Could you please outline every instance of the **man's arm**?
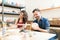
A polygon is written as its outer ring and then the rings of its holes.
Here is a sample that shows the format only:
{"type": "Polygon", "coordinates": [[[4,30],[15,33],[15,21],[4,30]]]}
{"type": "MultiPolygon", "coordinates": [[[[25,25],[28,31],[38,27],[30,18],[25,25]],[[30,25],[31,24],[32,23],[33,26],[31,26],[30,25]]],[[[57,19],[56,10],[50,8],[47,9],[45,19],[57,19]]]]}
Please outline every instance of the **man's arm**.
{"type": "Polygon", "coordinates": [[[39,30],[41,32],[49,32],[46,30],[41,28],[37,28],[37,30],[39,30]]]}
{"type": "Polygon", "coordinates": [[[45,31],[46,29],[49,33],[50,24],[48,20],[45,20],[45,26],[44,24],[45,27],[45,31]]]}
{"type": "Polygon", "coordinates": [[[49,32],[50,23],[49,22],[47,19],[44,19],[44,29],[39,28],[41,29],[38,30],[45,32],[49,32]]]}
{"type": "Polygon", "coordinates": [[[32,26],[33,30],[37,30],[41,32],[48,32],[48,31],[40,28],[37,23],[33,23],[32,26]]]}

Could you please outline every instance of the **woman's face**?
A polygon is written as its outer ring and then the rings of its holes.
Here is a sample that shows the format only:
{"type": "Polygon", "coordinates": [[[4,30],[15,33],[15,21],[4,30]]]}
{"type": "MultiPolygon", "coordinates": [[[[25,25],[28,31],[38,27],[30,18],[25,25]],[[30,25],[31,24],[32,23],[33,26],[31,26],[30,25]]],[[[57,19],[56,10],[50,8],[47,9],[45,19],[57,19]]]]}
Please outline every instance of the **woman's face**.
{"type": "Polygon", "coordinates": [[[21,12],[19,17],[22,18],[24,17],[22,12],[21,12]]]}

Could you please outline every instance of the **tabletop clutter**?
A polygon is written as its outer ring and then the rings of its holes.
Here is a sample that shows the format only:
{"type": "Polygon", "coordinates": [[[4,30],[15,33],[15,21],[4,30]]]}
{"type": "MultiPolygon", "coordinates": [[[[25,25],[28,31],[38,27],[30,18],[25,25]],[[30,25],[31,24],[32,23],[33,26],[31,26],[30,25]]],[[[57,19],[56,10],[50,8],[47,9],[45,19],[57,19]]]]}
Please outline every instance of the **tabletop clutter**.
{"type": "Polygon", "coordinates": [[[12,25],[15,27],[10,28],[6,27],[6,24],[5,27],[2,28],[2,32],[0,33],[3,33],[2,36],[0,35],[1,36],[0,39],[1,40],[47,40],[52,37],[56,35],[54,34],[46,33],[40,32],[32,31],[32,28],[35,27],[35,29],[38,25],[35,23],[31,23],[33,24],[20,24],[23,25],[22,29],[16,28],[15,26],[17,25],[12,25]],[[47,36],[49,37],[46,37],[47,36]]]}

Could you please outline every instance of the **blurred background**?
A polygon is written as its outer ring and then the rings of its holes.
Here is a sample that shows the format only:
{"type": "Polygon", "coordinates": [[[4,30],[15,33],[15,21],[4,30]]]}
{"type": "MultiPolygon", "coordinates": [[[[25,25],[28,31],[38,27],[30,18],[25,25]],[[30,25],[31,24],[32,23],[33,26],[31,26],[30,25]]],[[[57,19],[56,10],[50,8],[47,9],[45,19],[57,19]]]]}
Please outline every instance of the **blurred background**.
{"type": "MultiPolygon", "coordinates": [[[[52,33],[56,33],[58,36],[57,40],[58,38],[60,40],[59,37],[60,39],[60,0],[5,0],[3,1],[4,3],[4,22],[8,23],[7,24],[8,27],[10,24],[14,24],[19,15],[19,12],[22,10],[26,10],[28,13],[28,20],[34,20],[34,18],[32,12],[33,9],[38,8],[41,10],[41,15],[49,20],[50,24],[50,32],[52,33]]],[[[2,0],[0,0],[0,29],[2,26],[2,0]]]]}

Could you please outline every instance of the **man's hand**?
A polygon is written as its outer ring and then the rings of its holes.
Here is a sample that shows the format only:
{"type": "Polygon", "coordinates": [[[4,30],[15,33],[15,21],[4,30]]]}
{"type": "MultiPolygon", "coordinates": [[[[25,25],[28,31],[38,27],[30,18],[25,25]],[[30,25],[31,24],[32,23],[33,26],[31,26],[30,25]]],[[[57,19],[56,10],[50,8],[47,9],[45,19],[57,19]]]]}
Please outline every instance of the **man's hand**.
{"type": "Polygon", "coordinates": [[[48,32],[48,31],[40,28],[37,23],[32,23],[32,26],[33,30],[37,30],[41,32],[48,32]]]}

